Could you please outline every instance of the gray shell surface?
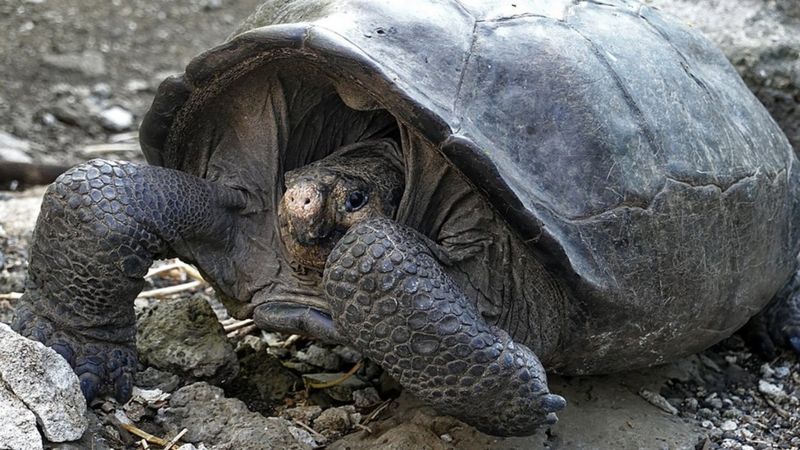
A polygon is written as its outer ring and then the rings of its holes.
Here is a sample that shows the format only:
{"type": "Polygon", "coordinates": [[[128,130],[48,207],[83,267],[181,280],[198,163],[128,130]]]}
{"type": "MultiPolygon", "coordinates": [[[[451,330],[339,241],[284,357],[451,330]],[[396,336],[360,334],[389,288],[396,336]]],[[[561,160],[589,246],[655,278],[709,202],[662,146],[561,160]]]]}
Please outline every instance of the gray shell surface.
{"type": "MultiPolygon", "coordinates": [[[[249,74],[261,69],[265,77],[273,76],[285,61],[329,77],[358,122],[374,124],[377,106],[426,139],[487,198],[551,271],[565,281],[579,307],[569,323],[575,338],[562,349],[566,353],[602,355],[627,345],[637,348],[627,357],[650,364],[661,361],[660,347],[680,348],[684,354],[701,350],[733,332],[772,297],[793,271],[800,231],[798,162],[785,136],[720,52],[698,33],[648,7],[626,0],[581,1],[563,0],[516,1],[442,0],[430,1],[298,0],[266,2],[228,42],[192,60],[183,77],[165,81],[142,127],[142,145],[149,161],[237,185],[262,176],[277,187],[290,155],[264,157],[245,148],[248,137],[237,131],[242,160],[227,165],[214,157],[231,141],[210,135],[214,117],[228,104],[249,74]],[[233,166],[258,163],[265,168],[255,176],[233,166]]],[[[574,367],[562,360],[568,372],[615,370],[616,364],[574,367]]],[[[366,124],[337,142],[344,143],[375,135],[366,124]]],[[[248,279],[232,295],[246,297],[244,285],[259,283],[248,279]]],[[[280,193],[266,192],[265,209],[280,193]]]]}

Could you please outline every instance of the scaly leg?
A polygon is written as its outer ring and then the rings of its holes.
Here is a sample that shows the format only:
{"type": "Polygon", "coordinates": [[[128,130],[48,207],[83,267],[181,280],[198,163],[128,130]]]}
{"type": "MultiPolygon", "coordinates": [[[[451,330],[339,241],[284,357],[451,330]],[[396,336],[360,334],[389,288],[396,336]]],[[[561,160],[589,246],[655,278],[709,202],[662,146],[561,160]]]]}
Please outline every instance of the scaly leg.
{"type": "Polygon", "coordinates": [[[488,433],[500,435],[524,435],[533,433],[539,426],[556,422],[555,412],[566,406],[563,398],[549,393],[544,370],[536,355],[525,346],[514,342],[506,332],[485,322],[473,304],[444,272],[421,235],[388,219],[371,219],[353,227],[339,242],[328,258],[323,283],[330,302],[337,328],[353,345],[379,364],[412,393],[444,413],[452,415],[488,433]]]}
{"type": "Polygon", "coordinates": [[[192,247],[186,243],[209,240],[223,246],[230,238],[236,216],[233,211],[245,205],[242,193],[175,170],[120,162],[94,160],[73,168],[61,175],[46,192],[31,244],[26,291],[18,307],[13,327],[22,334],[50,346],[67,359],[79,377],[84,395],[90,400],[101,393],[112,393],[119,401],[126,401],[131,395],[133,375],[136,368],[134,299],[144,286],[144,276],[154,259],[173,255],[192,247]]]}

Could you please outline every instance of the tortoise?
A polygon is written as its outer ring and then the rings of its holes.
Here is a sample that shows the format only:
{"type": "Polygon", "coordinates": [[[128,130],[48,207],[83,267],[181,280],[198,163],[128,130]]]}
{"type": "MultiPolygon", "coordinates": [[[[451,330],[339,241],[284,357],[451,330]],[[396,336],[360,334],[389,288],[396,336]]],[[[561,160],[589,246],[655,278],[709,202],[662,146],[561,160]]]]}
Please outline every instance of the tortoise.
{"type": "Polygon", "coordinates": [[[88,400],[105,392],[127,400],[136,366],[134,301],[153,259],[176,256],[196,264],[235,318],[252,317],[260,328],[307,334],[322,340],[350,344],[378,363],[411,392],[442,411],[495,435],[524,435],[553,422],[566,400],[548,390],[545,371],[575,375],[613,372],[663,363],[707,348],[745,326],[756,349],[768,355],[783,347],[800,351],[800,277],[795,275],[800,247],[798,160],[783,133],[719,51],[698,33],[649,7],[627,0],[434,1],[292,0],[265,2],[226,42],[194,59],[183,74],[163,81],[139,131],[142,149],[150,166],[96,159],[68,170],[47,191],[30,250],[29,280],[15,320],[15,329],[54,348],[72,364],[88,400]]]}

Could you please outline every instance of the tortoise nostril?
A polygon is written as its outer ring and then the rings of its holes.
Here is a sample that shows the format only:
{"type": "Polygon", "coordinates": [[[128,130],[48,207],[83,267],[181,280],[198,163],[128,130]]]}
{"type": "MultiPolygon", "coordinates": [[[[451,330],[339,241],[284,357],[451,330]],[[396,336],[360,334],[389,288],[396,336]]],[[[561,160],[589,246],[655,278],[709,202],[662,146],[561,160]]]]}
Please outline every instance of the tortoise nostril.
{"type": "Polygon", "coordinates": [[[310,203],[310,199],[306,198],[304,202],[305,205],[308,205],[310,203]]]}

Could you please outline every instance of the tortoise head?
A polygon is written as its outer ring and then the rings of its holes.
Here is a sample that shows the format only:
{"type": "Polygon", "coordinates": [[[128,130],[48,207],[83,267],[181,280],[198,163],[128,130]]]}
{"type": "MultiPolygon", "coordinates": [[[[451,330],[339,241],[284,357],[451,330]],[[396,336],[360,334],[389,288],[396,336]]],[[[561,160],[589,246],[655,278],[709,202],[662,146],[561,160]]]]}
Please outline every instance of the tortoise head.
{"type": "Polygon", "coordinates": [[[390,153],[381,152],[386,148],[387,140],[360,143],[356,146],[342,149],[324,159],[286,173],[285,178],[286,190],[278,207],[279,224],[282,241],[291,258],[298,264],[305,267],[322,270],[330,251],[350,227],[369,218],[378,217],[394,218],[403,190],[403,176],[399,165],[390,153]]]}

